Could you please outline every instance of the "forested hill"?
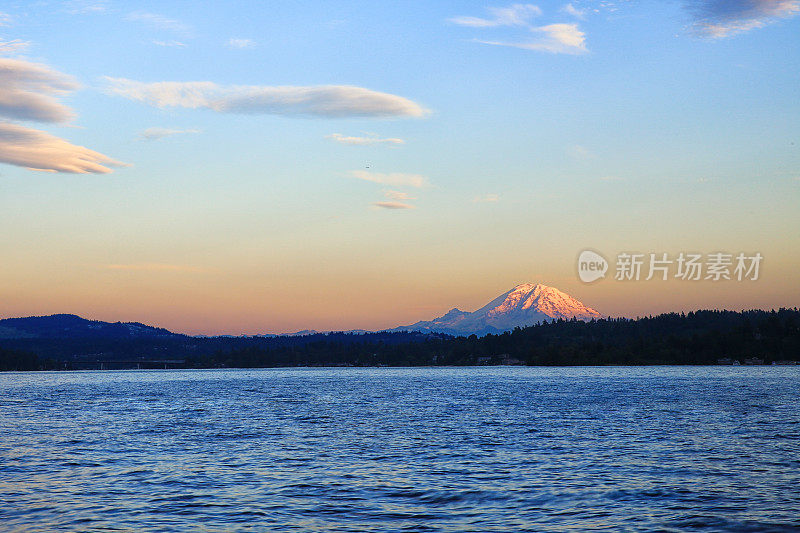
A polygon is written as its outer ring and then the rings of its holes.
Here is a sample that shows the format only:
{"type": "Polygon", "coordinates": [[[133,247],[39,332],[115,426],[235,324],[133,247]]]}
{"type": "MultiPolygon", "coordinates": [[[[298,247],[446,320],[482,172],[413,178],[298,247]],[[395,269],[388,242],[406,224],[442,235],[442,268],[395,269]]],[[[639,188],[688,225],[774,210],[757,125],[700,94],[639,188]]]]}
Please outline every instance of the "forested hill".
{"type": "Polygon", "coordinates": [[[44,338],[51,339],[74,338],[134,338],[157,337],[178,337],[182,336],[164,329],[150,326],[136,322],[117,322],[113,323],[94,320],[88,320],[72,314],[57,314],[46,316],[37,316],[17,318],[9,318],[0,320],[0,339],[21,339],[44,338]]]}
{"type": "Polygon", "coordinates": [[[434,338],[411,344],[365,343],[354,345],[338,342],[317,342],[298,347],[285,347],[269,350],[249,348],[192,359],[189,364],[201,367],[225,366],[232,367],[258,367],[308,365],[403,366],[432,365],[520,364],[535,365],[596,365],[717,364],[719,359],[743,362],[759,358],[765,363],[800,359],[800,309],[782,309],[778,311],[701,311],[684,314],[673,313],[638,319],[603,319],[586,322],[575,320],[549,322],[496,335],[434,338]]]}
{"type": "Polygon", "coordinates": [[[488,364],[580,365],[717,364],[718,360],[764,363],[800,360],[800,310],[795,308],[776,311],[701,311],[684,314],[673,313],[637,319],[603,319],[586,322],[576,320],[548,322],[496,335],[455,337],[445,335],[397,332],[317,334],[299,337],[217,337],[203,338],[158,334],[144,337],[20,338],[0,340],[0,370],[24,370],[67,368],[92,368],[92,364],[104,361],[108,369],[115,360],[120,368],[143,366],[154,361],[182,368],[313,366],[368,366],[465,365],[488,364]]]}

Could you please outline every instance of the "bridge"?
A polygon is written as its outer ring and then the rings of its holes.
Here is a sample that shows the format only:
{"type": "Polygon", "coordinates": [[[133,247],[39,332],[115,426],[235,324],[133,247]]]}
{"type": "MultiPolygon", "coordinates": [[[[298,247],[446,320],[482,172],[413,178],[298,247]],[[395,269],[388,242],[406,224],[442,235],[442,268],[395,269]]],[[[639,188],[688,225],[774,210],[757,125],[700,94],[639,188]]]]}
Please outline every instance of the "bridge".
{"type": "Polygon", "coordinates": [[[69,361],[64,363],[64,369],[71,370],[117,370],[140,369],[165,369],[181,367],[185,364],[185,359],[140,359],[136,360],[114,359],[98,359],[96,360],[81,360],[69,361]]]}

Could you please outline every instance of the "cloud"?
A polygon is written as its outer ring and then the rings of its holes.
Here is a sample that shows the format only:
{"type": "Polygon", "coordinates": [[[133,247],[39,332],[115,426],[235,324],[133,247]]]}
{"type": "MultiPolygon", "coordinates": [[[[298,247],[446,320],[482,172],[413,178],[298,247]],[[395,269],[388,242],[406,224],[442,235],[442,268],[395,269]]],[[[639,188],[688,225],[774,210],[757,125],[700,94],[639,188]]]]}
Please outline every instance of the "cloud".
{"type": "Polygon", "coordinates": [[[608,182],[613,182],[624,181],[624,179],[620,177],[611,175],[607,176],[604,176],[600,178],[600,180],[608,182]]]}
{"type": "Polygon", "coordinates": [[[463,26],[476,27],[522,26],[528,25],[528,19],[541,15],[541,10],[538,6],[530,4],[515,4],[508,7],[500,8],[487,8],[493,17],[489,18],[483,18],[468,16],[460,16],[449,19],[449,22],[463,26]]]}
{"type": "Polygon", "coordinates": [[[566,151],[567,155],[575,159],[584,160],[593,158],[594,154],[590,150],[583,146],[578,145],[567,146],[566,151]]]}
{"type": "Polygon", "coordinates": [[[384,201],[374,202],[372,205],[379,208],[390,209],[414,209],[417,207],[405,202],[409,200],[414,200],[417,198],[411,196],[407,193],[401,191],[391,190],[384,190],[384,196],[388,199],[384,201]]]}
{"type": "Polygon", "coordinates": [[[101,268],[109,270],[134,271],[145,271],[168,272],[204,272],[203,268],[191,266],[170,264],[154,263],[140,263],[138,264],[113,264],[101,265],[101,268]]]}
{"type": "Polygon", "coordinates": [[[796,15],[800,12],[800,0],[684,0],[684,4],[694,18],[693,27],[694,31],[700,35],[715,39],[724,38],[743,32],[762,27],[779,19],[786,18],[796,15]]]}
{"type": "Polygon", "coordinates": [[[374,134],[370,134],[366,137],[346,136],[339,133],[334,133],[326,136],[326,137],[342,144],[355,145],[393,144],[396,145],[400,145],[405,143],[404,139],[396,138],[381,138],[374,134]]]}
{"type": "Polygon", "coordinates": [[[576,18],[580,19],[584,19],[586,14],[586,10],[582,10],[575,7],[570,3],[568,3],[561,8],[561,11],[576,18]]]}
{"type": "Polygon", "coordinates": [[[94,13],[99,13],[106,12],[108,8],[108,1],[104,0],[73,0],[66,2],[66,9],[67,13],[75,15],[79,14],[94,13]]]}
{"type": "Polygon", "coordinates": [[[168,107],[200,108],[227,113],[256,114],[301,115],[331,118],[348,117],[421,117],[429,112],[411,100],[398,96],[353,86],[221,86],[209,81],[193,82],[163,82],[147,83],[121,78],[107,78],[109,93],[163,108],[168,107]]]}
{"type": "Polygon", "coordinates": [[[0,39],[0,54],[11,54],[24,51],[28,49],[31,44],[30,41],[22,41],[18,39],[7,41],[0,39]]]}
{"type": "Polygon", "coordinates": [[[125,165],[102,154],[81,146],[74,145],[62,139],[41,131],[10,123],[0,123],[0,162],[6,163],[40,171],[72,173],[108,173],[112,171],[110,167],[125,165]]]}
{"type": "Polygon", "coordinates": [[[201,131],[197,129],[172,129],[156,127],[152,127],[144,130],[140,133],[140,138],[144,140],[157,140],[162,138],[179,134],[191,134],[200,133],[201,131]]]}
{"type": "Polygon", "coordinates": [[[251,48],[255,46],[255,42],[251,39],[241,38],[230,38],[226,44],[227,47],[237,49],[242,49],[251,48]]]}
{"type": "Polygon", "coordinates": [[[13,19],[12,18],[9,14],[2,12],[0,12],[0,26],[8,26],[12,23],[13,19]]]}
{"type": "MultiPolygon", "coordinates": [[[[79,88],[77,82],[72,78],[49,68],[45,65],[7,58],[0,58],[0,119],[25,120],[54,123],[65,123],[74,117],[73,110],[57,101],[56,96],[79,88]]],[[[41,171],[75,173],[111,173],[111,167],[125,165],[104,155],[84,147],[75,145],[45,132],[0,120],[0,162],[41,171]]]]}
{"type": "Polygon", "coordinates": [[[0,58],[0,116],[13,119],[47,122],[66,122],[75,116],[71,109],[58,102],[54,96],[78,89],[78,84],[74,79],[51,69],[45,65],[7,58],[0,58]]]}
{"type": "Polygon", "coordinates": [[[373,205],[381,208],[390,209],[415,209],[415,206],[408,204],[400,202],[392,201],[383,201],[381,202],[376,202],[371,205],[373,205]]]}
{"type": "Polygon", "coordinates": [[[498,194],[486,194],[482,196],[476,196],[473,201],[475,203],[495,203],[499,202],[500,198],[498,194]]]}
{"type": "Polygon", "coordinates": [[[397,200],[395,201],[404,200],[414,200],[417,198],[411,196],[407,193],[399,191],[391,190],[384,191],[384,196],[391,200],[397,200]]]}
{"type": "Polygon", "coordinates": [[[558,23],[549,25],[531,28],[532,32],[541,36],[536,40],[525,42],[506,42],[477,40],[483,44],[513,47],[529,50],[544,51],[552,53],[560,53],[577,55],[587,52],[585,44],[585,34],[578,28],[577,24],[558,23]]]}
{"type": "Polygon", "coordinates": [[[147,12],[133,12],[126,17],[128,20],[140,22],[159,30],[170,31],[178,33],[187,33],[189,30],[189,26],[179,21],[165,17],[161,15],[147,12]]]}
{"type": "Polygon", "coordinates": [[[427,178],[423,175],[403,173],[379,173],[360,170],[358,171],[351,171],[350,174],[354,178],[381,184],[398,187],[405,186],[409,186],[419,188],[425,187],[429,185],[427,178]]]}
{"type": "Polygon", "coordinates": [[[174,40],[165,41],[159,40],[153,40],[152,43],[158,46],[167,47],[184,47],[187,45],[182,42],[174,40]]]}

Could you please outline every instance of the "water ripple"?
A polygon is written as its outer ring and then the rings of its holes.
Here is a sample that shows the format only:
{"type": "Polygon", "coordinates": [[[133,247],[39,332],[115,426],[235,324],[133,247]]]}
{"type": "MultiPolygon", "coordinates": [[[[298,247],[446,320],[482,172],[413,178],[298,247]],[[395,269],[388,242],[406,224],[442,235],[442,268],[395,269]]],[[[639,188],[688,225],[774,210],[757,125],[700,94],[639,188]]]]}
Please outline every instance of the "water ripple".
{"type": "Polygon", "coordinates": [[[657,368],[285,369],[264,370],[7,373],[0,376],[0,529],[11,531],[449,531],[800,531],[800,367],[657,368]]]}

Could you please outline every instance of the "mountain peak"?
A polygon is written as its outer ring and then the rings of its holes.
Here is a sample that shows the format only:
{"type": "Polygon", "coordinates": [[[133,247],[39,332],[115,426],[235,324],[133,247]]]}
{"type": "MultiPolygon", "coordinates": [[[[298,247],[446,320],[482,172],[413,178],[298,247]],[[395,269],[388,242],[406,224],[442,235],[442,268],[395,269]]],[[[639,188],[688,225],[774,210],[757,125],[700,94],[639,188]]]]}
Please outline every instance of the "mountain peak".
{"type": "Polygon", "coordinates": [[[480,334],[507,331],[517,327],[529,326],[545,320],[576,318],[580,320],[589,320],[602,317],[600,313],[560,290],[543,284],[523,283],[502,294],[483,307],[471,313],[453,309],[444,315],[429,322],[421,322],[398,329],[412,329],[424,331],[436,331],[459,334],[480,334]]]}
{"type": "Polygon", "coordinates": [[[523,283],[517,285],[509,291],[510,293],[523,292],[551,293],[555,293],[566,294],[554,287],[539,283],[523,283]]]}
{"type": "Polygon", "coordinates": [[[537,283],[523,283],[515,286],[511,291],[528,290],[533,290],[538,287],[545,288],[552,288],[545,285],[537,283]]]}

